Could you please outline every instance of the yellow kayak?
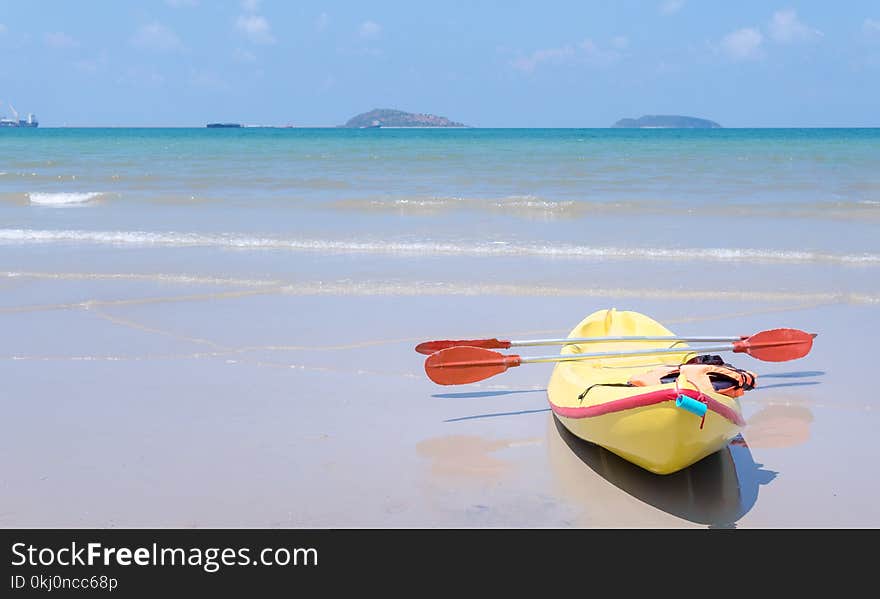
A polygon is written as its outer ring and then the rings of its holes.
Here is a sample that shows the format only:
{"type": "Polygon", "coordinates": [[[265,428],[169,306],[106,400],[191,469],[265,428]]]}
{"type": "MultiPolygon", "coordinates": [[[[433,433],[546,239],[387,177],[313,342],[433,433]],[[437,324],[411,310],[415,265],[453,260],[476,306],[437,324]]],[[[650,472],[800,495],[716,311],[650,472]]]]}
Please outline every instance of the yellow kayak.
{"type": "MultiPolygon", "coordinates": [[[[655,356],[631,356],[558,362],[552,373],[547,390],[551,409],[560,422],[575,436],[600,446],[655,474],[669,474],[680,470],[723,448],[740,433],[745,424],[739,400],[720,393],[700,390],[683,379],[669,383],[646,386],[628,386],[630,378],[660,366],[681,364],[698,354],[685,343],[665,340],[639,343],[639,348],[682,348],[682,352],[655,356]],[[702,417],[676,404],[689,398],[706,405],[705,413],[702,417]]],[[[619,336],[675,336],[672,332],[651,318],[636,311],[599,310],[587,317],[570,332],[569,338],[619,336]]],[[[561,354],[633,350],[633,343],[610,341],[580,345],[570,344],[562,347],[561,354]]]]}

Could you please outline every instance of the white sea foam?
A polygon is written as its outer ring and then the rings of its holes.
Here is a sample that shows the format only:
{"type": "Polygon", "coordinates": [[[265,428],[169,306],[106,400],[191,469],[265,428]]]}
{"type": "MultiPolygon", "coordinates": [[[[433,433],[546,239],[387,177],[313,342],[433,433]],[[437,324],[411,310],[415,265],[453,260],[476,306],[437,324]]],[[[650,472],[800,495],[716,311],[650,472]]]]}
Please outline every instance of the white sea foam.
{"type": "Polygon", "coordinates": [[[209,234],[180,232],[58,230],[0,229],[0,242],[16,244],[38,244],[65,243],[144,247],[165,247],[170,248],[203,247],[252,250],[281,250],[330,254],[376,254],[414,256],[532,257],[597,260],[639,260],[689,262],[771,263],[794,264],[825,263],[870,266],[880,266],[880,253],[838,253],[750,248],[677,248],[594,246],[558,244],[520,244],[504,242],[458,242],[428,241],[422,242],[367,240],[343,240],[265,237],[228,233],[209,234]]]}
{"type": "Polygon", "coordinates": [[[360,211],[399,211],[420,213],[425,212],[449,212],[462,210],[516,213],[526,216],[561,215],[577,216],[597,212],[616,212],[622,210],[620,203],[602,203],[576,202],[572,200],[552,200],[530,195],[513,195],[500,198],[491,198],[448,196],[349,199],[335,201],[330,205],[337,209],[360,211]]]}
{"type": "Polygon", "coordinates": [[[54,206],[62,206],[87,203],[104,195],[100,192],[57,192],[53,193],[34,192],[27,194],[31,204],[54,206]]]}
{"type": "Polygon", "coordinates": [[[282,282],[277,280],[242,279],[241,278],[178,274],[174,273],[99,273],[77,272],[45,272],[23,271],[0,271],[0,277],[68,281],[125,281],[154,282],[163,284],[182,285],[203,285],[261,287],[281,286],[282,282]]]}
{"type": "MultiPolygon", "coordinates": [[[[625,198],[600,201],[548,198],[531,195],[511,195],[500,198],[448,196],[379,197],[335,200],[328,205],[334,209],[359,212],[399,212],[423,215],[469,211],[509,215],[527,218],[579,219],[618,215],[672,215],[691,216],[703,214],[699,206],[690,201],[659,197],[641,199],[625,198]]],[[[764,203],[732,200],[712,205],[712,215],[745,218],[767,218],[875,222],[880,220],[880,202],[871,200],[811,201],[764,203]]]]}

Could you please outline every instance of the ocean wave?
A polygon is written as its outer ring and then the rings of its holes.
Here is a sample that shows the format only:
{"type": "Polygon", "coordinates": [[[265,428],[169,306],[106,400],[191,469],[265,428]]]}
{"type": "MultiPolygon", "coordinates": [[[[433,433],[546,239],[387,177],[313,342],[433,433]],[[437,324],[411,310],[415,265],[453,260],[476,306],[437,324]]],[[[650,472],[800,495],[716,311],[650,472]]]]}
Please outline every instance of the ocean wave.
{"type": "Polygon", "coordinates": [[[512,257],[528,257],[582,260],[609,260],[804,264],[823,263],[864,266],[880,266],[880,253],[838,253],[751,248],[684,248],[592,246],[561,244],[528,244],[499,241],[488,242],[346,240],[264,237],[230,233],[198,233],[176,232],[6,229],[0,229],[0,242],[11,244],[40,244],[63,243],[143,247],[161,247],[174,248],[201,247],[248,250],[280,250],[329,254],[377,254],[411,256],[512,257]]]}
{"type": "Polygon", "coordinates": [[[342,199],[329,203],[332,209],[357,212],[396,212],[406,214],[435,214],[443,212],[474,211],[509,214],[525,217],[539,217],[578,218],[592,214],[612,214],[628,212],[657,213],[664,212],[664,207],[656,202],[643,201],[595,202],[568,200],[555,200],[529,194],[524,195],[513,195],[497,198],[463,197],[459,196],[397,197],[342,199]]]}
{"type": "Polygon", "coordinates": [[[87,203],[102,196],[103,192],[56,192],[52,193],[42,192],[32,192],[27,194],[30,204],[53,206],[62,206],[87,203]]]}
{"type": "Polygon", "coordinates": [[[880,201],[867,199],[855,200],[813,201],[765,203],[742,201],[718,201],[699,204],[685,200],[674,200],[659,198],[606,200],[570,199],[555,199],[525,194],[496,198],[452,196],[427,196],[375,197],[335,200],[328,205],[333,209],[356,212],[394,212],[413,215],[429,215],[467,211],[511,215],[525,218],[558,219],[578,219],[596,216],[637,215],[672,215],[693,216],[706,215],[748,218],[769,218],[817,220],[880,221],[880,201]]]}

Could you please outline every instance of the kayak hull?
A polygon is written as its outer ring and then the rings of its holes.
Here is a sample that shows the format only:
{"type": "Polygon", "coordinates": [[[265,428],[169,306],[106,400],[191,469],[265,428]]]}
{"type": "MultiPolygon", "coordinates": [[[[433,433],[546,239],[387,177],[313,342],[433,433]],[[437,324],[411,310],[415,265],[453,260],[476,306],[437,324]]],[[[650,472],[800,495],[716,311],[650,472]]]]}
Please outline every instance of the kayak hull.
{"type": "MultiPolygon", "coordinates": [[[[681,347],[682,352],[657,357],[633,356],[561,362],[555,366],[548,385],[548,397],[551,409],[563,425],[577,437],[598,445],[653,473],[669,474],[683,469],[723,448],[742,431],[745,424],[738,399],[715,393],[700,392],[692,385],[673,383],[639,387],[626,386],[626,381],[632,376],[661,365],[680,364],[697,354],[694,349],[681,342],[660,341],[639,343],[638,349],[681,347]],[[706,415],[702,417],[676,405],[676,399],[683,395],[707,405],[706,415]]],[[[635,336],[673,336],[672,332],[659,323],[641,313],[611,309],[593,312],[572,330],[568,337],[635,336]]],[[[562,354],[632,350],[634,344],[618,341],[580,346],[573,344],[562,347],[562,354]]]]}

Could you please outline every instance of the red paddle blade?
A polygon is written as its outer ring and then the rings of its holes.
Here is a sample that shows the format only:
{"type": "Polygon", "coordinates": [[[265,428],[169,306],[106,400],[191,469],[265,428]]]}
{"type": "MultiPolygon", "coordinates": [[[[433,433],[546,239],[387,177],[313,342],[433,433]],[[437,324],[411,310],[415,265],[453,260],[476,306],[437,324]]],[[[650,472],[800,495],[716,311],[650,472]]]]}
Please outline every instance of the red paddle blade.
{"type": "Polygon", "coordinates": [[[511,367],[520,366],[520,356],[516,355],[506,356],[497,352],[477,347],[463,346],[455,346],[440,350],[430,355],[425,361],[425,370],[428,377],[437,384],[446,385],[466,384],[476,382],[504,372],[511,367]]]}
{"type": "Polygon", "coordinates": [[[475,347],[489,349],[506,349],[510,347],[510,341],[500,340],[493,338],[491,339],[467,340],[437,340],[424,342],[416,346],[415,350],[419,353],[429,355],[440,350],[452,347],[463,346],[475,347]]]}
{"type": "Polygon", "coordinates": [[[789,361],[806,356],[812,348],[813,338],[817,335],[794,329],[781,328],[760,332],[742,341],[734,342],[734,352],[745,352],[751,356],[764,361],[777,362],[789,361]]]}

